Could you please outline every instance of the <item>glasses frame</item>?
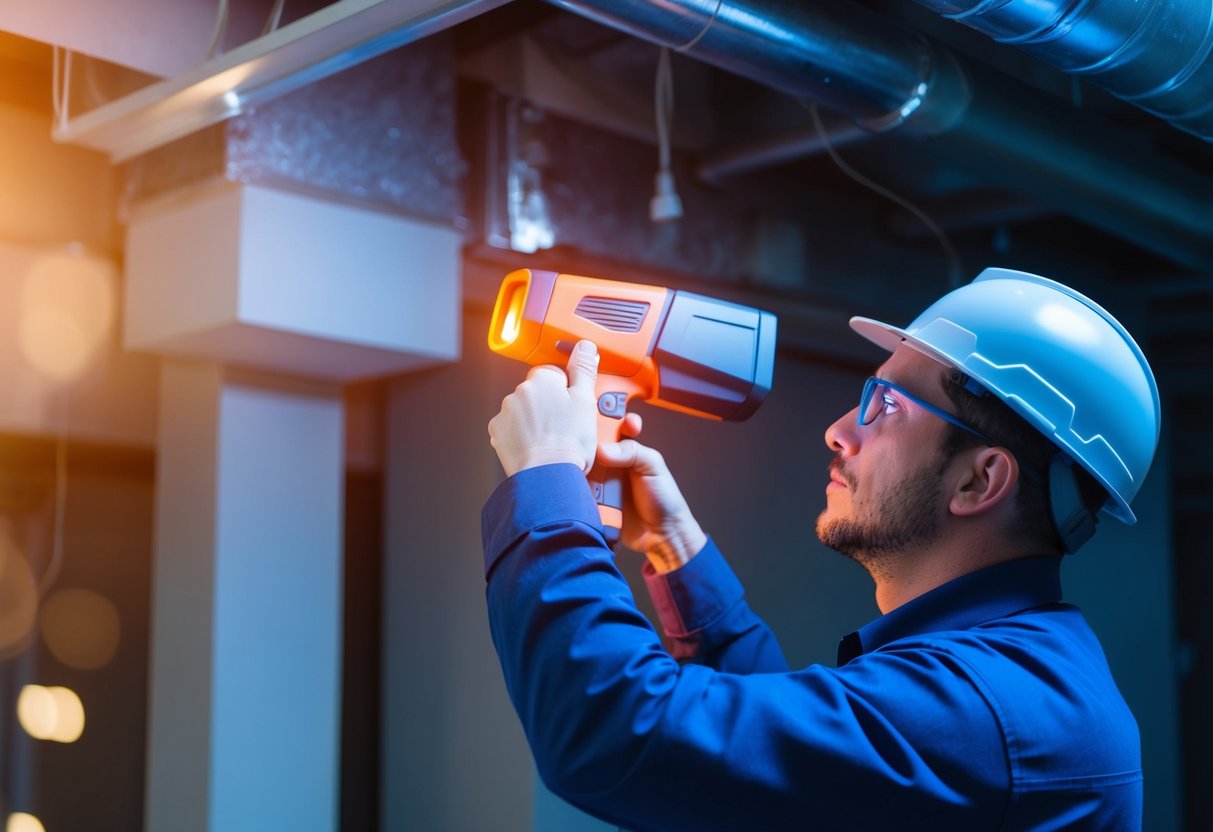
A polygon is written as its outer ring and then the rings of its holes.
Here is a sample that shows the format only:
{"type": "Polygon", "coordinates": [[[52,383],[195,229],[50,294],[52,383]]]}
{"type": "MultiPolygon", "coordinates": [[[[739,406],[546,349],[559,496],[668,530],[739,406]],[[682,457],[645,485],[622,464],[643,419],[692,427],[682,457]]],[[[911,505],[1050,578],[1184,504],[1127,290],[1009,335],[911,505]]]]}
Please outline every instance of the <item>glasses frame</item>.
{"type": "Polygon", "coordinates": [[[911,393],[900,386],[888,380],[870,376],[865,381],[856,418],[857,424],[861,426],[872,425],[883,411],[879,411],[865,423],[864,416],[876,393],[877,389],[883,386],[895,391],[923,409],[955,426],[964,430],[980,439],[988,445],[995,446],[1000,445],[989,437],[961,421],[953,415],[911,393]]]}

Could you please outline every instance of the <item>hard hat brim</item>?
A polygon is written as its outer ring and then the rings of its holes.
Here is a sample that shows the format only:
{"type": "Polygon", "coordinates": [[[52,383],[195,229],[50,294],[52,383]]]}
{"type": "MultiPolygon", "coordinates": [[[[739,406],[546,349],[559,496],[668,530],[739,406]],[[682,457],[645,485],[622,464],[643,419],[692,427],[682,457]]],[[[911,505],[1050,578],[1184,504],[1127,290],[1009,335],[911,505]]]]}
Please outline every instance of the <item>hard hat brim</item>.
{"type": "Polygon", "coordinates": [[[891,353],[904,344],[950,368],[957,368],[955,362],[933,348],[907,333],[904,329],[866,317],[857,316],[850,319],[850,327],[861,336],[891,353]]]}

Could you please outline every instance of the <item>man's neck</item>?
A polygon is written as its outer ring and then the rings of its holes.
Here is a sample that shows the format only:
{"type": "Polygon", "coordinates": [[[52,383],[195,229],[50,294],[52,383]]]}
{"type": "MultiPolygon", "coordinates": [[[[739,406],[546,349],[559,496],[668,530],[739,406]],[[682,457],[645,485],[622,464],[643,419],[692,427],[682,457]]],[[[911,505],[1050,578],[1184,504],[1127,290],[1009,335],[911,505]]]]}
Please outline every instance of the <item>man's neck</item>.
{"type": "Polygon", "coordinates": [[[949,544],[938,541],[924,550],[902,553],[892,562],[884,558],[880,570],[868,569],[876,585],[875,596],[878,609],[885,614],[918,597],[957,578],[984,568],[1025,556],[1005,547],[991,547],[988,541],[968,541],[949,544]]]}

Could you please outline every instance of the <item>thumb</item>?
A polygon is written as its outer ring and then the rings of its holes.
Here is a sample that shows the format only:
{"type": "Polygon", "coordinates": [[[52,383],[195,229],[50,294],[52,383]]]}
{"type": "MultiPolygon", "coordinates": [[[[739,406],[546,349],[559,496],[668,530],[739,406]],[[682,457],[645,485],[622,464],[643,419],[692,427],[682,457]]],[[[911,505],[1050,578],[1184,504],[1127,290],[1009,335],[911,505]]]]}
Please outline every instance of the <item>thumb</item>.
{"type": "Polygon", "coordinates": [[[570,357],[568,365],[569,385],[570,389],[581,392],[592,399],[594,395],[599,359],[597,348],[593,341],[583,340],[577,343],[570,357]]]}

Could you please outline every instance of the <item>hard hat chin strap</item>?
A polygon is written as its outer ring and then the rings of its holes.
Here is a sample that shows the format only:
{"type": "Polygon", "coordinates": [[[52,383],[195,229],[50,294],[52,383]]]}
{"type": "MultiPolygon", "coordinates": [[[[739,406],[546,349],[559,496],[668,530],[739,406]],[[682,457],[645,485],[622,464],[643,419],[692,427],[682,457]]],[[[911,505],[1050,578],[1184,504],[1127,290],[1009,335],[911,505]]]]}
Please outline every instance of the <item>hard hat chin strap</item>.
{"type": "Polygon", "coordinates": [[[1073,554],[1094,535],[1098,520],[1095,509],[1091,507],[1083,494],[1073,462],[1064,454],[1058,452],[1050,462],[1048,482],[1051,516],[1066,553],[1073,554]]]}

